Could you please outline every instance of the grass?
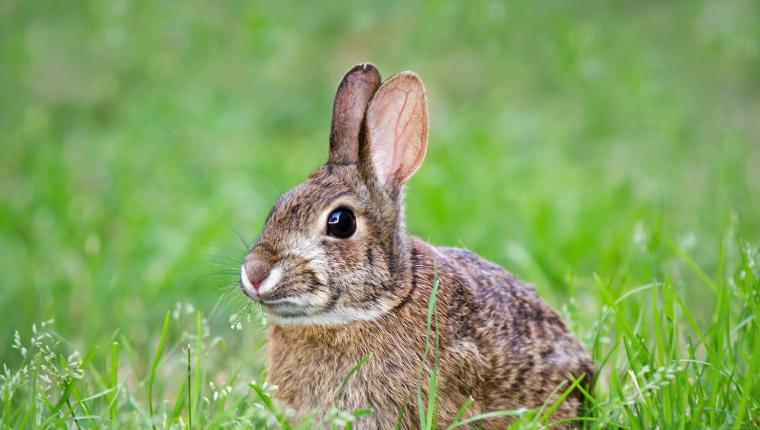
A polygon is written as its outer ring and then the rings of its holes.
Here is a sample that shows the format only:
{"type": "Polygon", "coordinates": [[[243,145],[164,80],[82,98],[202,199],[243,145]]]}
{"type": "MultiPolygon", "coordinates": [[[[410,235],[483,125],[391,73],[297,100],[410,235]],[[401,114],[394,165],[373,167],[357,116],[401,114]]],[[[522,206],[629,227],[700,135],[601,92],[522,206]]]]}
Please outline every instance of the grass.
{"type": "MultiPolygon", "coordinates": [[[[409,230],[432,243],[469,247],[533,283],[593,353],[600,370],[583,424],[591,428],[754,428],[760,419],[759,351],[760,137],[760,7],[751,0],[633,3],[580,2],[358,2],[350,5],[226,1],[223,6],[192,0],[178,6],[162,2],[24,2],[12,0],[0,3],[0,310],[0,362],[5,363],[0,381],[0,422],[4,428],[189,428],[262,428],[286,423],[289,414],[270,401],[274,388],[265,384],[265,325],[236,290],[235,282],[245,247],[257,234],[275,196],[301,181],[326,158],[331,100],[340,77],[352,64],[371,59],[385,75],[408,68],[420,73],[428,88],[432,122],[428,158],[407,189],[409,230]]],[[[521,411],[518,426],[531,428],[548,424],[544,410],[521,411]]],[[[367,411],[333,411],[327,425],[345,425],[367,411]]],[[[425,414],[424,426],[435,425],[435,414],[425,414]]]]}

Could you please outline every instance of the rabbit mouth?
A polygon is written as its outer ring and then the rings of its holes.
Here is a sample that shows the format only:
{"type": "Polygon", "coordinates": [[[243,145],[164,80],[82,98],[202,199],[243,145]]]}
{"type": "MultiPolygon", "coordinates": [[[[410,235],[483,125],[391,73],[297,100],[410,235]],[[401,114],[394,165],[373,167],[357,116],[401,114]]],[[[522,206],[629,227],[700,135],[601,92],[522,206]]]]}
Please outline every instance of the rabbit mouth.
{"type": "Polygon", "coordinates": [[[283,316],[296,315],[304,315],[311,306],[306,303],[302,300],[293,298],[286,298],[282,299],[268,300],[265,299],[261,301],[267,308],[271,312],[283,315],[283,316]]]}
{"type": "Polygon", "coordinates": [[[317,312],[325,298],[321,295],[317,293],[303,294],[295,296],[284,297],[280,294],[261,294],[255,289],[242,288],[245,295],[252,300],[265,306],[268,312],[283,317],[293,317],[310,315],[317,312]]]}
{"type": "Polygon", "coordinates": [[[338,326],[358,321],[372,321],[380,319],[391,310],[382,303],[377,303],[369,306],[357,307],[338,304],[322,308],[294,306],[290,304],[282,304],[280,308],[268,307],[269,315],[275,324],[283,326],[338,326]]]}
{"type": "Polygon", "coordinates": [[[309,294],[292,297],[276,298],[268,298],[264,297],[259,300],[267,309],[270,314],[283,318],[295,317],[312,315],[319,312],[324,305],[324,298],[317,294],[309,294]]]}

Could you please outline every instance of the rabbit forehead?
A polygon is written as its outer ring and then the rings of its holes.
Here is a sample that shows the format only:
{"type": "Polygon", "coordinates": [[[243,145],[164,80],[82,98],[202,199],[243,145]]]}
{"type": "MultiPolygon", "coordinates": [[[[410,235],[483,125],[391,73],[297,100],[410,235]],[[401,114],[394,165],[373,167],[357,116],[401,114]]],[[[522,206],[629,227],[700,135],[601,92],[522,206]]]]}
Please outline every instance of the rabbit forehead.
{"type": "Polygon", "coordinates": [[[307,224],[341,197],[358,197],[364,194],[364,187],[355,168],[351,166],[324,166],[304,182],[284,193],[278,198],[267,221],[294,226],[307,224]]]}
{"type": "Polygon", "coordinates": [[[325,213],[336,206],[348,203],[351,206],[365,206],[366,189],[360,179],[355,167],[351,166],[324,166],[304,182],[284,193],[277,199],[267,219],[258,241],[276,245],[285,246],[297,238],[313,235],[319,227],[321,219],[325,217],[325,213]]]}

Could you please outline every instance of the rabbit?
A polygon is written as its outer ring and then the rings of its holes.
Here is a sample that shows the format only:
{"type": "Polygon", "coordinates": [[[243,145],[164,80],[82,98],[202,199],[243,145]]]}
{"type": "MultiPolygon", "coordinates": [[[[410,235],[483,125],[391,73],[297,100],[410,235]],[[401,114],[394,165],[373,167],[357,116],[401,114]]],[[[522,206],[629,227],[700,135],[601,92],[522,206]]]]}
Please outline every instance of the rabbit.
{"type": "MultiPolygon", "coordinates": [[[[465,413],[465,418],[488,412],[550,406],[576,377],[586,385],[593,379],[594,363],[557,314],[537,294],[533,287],[519,281],[511,273],[467,250],[434,246],[406,233],[404,215],[404,185],[419,168],[427,152],[428,114],[424,84],[414,72],[402,72],[382,82],[376,66],[367,63],[354,66],[341,80],[334,101],[327,162],[301,184],[281,195],[266,219],[262,232],[246,255],[241,268],[241,289],[251,300],[262,303],[271,324],[268,333],[268,381],[278,387],[273,397],[295,412],[295,418],[320,418],[333,407],[347,412],[370,407],[374,412],[357,419],[356,428],[420,428],[417,389],[426,405],[435,354],[438,358],[438,399],[436,425],[449,426],[470,396],[474,400],[465,413]],[[427,329],[427,313],[434,285],[438,285],[432,329],[427,329]],[[348,377],[352,369],[367,354],[372,355],[348,377]],[[425,357],[427,335],[430,349],[425,357]]],[[[579,415],[584,396],[577,389],[552,412],[551,421],[579,415]]],[[[515,417],[495,417],[478,422],[480,428],[505,428],[515,417]]]]}

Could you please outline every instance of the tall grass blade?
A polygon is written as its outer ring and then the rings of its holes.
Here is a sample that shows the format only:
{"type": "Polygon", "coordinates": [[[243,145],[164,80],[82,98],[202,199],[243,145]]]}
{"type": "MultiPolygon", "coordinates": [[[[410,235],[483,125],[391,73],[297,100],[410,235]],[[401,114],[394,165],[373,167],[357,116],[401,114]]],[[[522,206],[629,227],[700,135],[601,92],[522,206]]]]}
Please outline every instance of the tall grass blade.
{"type": "Polygon", "coordinates": [[[154,418],[153,395],[153,390],[156,372],[158,367],[166,340],[168,332],[171,314],[171,312],[167,312],[165,318],[158,347],[154,356],[151,367],[148,384],[148,403],[149,415],[151,423],[151,427],[155,430],[156,427],[154,418]]]}
{"type": "Polygon", "coordinates": [[[344,390],[349,381],[354,374],[365,364],[372,358],[373,354],[370,352],[358,360],[350,370],[344,378],[341,385],[334,398],[334,402],[337,402],[344,390]]]}
{"type": "Polygon", "coordinates": [[[109,387],[113,392],[110,401],[110,416],[111,422],[115,422],[116,418],[117,405],[118,391],[117,387],[118,383],[119,355],[119,343],[115,340],[112,344],[111,353],[111,370],[109,387]]]}
{"type": "MultiPolygon", "coordinates": [[[[431,413],[431,411],[426,412],[422,398],[422,377],[427,363],[430,350],[430,333],[432,325],[434,311],[436,306],[437,294],[439,284],[437,274],[437,269],[434,265],[434,280],[428,304],[427,314],[425,344],[425,348],[418,377],[417,392],[417,401],[419,421],[421,429],[426,429],[428,424],[427,414],[431,413]]],[[[435,393],[428,392],[428,396],[433,396],[435,393]]],[[[433,378],[431,370],[431,378],[433,378]]]]}
{"type": "Polygon", "coordinates": [[[290,430],[291,427],[286,417],[276,406],[273,400],[269,394],[261,387],[258,384],[252,383],[249,386],[256,392],[258,396],[261,400],[265,408],[275,417],[278,423],[282,428],[286,430],[290,430]]]}

